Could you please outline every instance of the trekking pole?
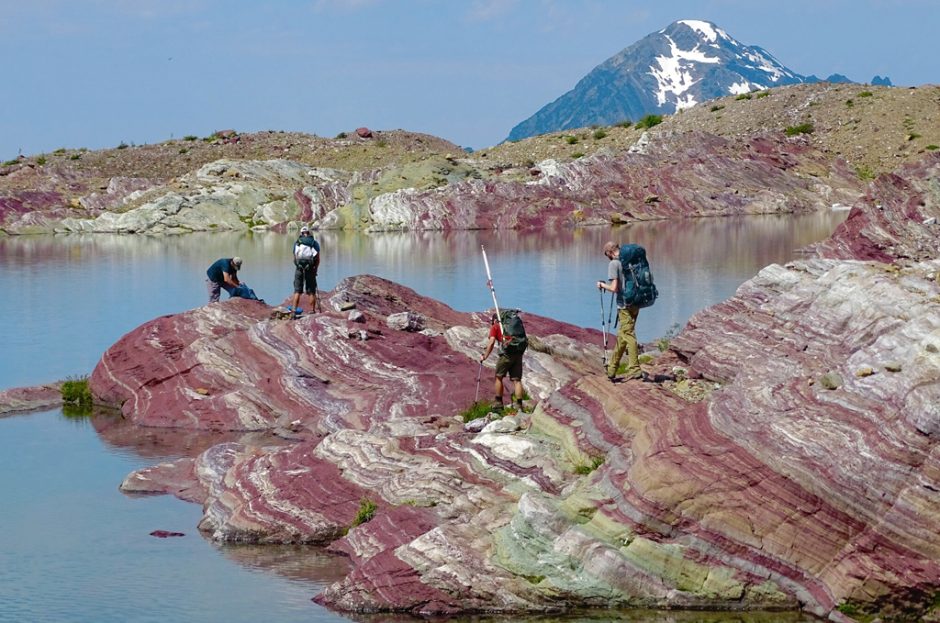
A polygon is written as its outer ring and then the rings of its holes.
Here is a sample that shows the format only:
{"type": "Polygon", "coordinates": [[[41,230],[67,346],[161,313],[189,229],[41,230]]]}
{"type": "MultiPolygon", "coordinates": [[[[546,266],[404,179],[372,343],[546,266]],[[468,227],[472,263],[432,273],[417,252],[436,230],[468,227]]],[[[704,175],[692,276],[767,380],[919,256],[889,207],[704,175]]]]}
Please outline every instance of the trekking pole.
{"type": "Polygon", "coordinates": [[[604,348],[602,361],[605,368],[607,363],[607,325],[605,321],[604,310],[604,297],[603,290],[599,288],[600,300],[600,309],[602,325],[603,339],[603,348],[604,348]]]}
{"type": "Polygon", "coordinates": [[[476,386],[476,390],[474,403],[477,403],[479,399],[479,392],[482,372],[483,364],[481,360],[479,364],[477,383],[476,386]]]}

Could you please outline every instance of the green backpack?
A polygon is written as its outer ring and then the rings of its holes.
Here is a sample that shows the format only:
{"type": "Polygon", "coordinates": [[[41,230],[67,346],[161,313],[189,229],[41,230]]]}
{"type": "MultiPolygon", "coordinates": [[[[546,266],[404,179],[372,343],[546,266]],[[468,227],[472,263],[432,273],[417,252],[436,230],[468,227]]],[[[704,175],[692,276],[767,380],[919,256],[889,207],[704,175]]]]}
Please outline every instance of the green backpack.
{"type": "Polygon", "coordinates": [[[508,355],[522,354],[527,349],[528,341],[523,323],[521,318],[518,314],[518,310],[509,309],[501,311],[500,316],[500,322],[504,336],[504,340],[501,346],[502,352],[508,355]]]}

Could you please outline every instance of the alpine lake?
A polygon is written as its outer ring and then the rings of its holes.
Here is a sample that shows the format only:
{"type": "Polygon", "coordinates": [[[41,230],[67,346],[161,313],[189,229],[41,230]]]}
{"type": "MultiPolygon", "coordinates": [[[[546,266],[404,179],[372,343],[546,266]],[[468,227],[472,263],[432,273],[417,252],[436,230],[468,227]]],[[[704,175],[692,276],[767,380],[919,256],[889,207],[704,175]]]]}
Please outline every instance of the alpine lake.
{"type": "MultiPolygon", "coordinates": [[[[201,508],[168,496],[129,497],[117,489],[124,476],[137,469],[179,457],[194,449],[174,442],[172,431],[135,431],[113,415],[76,416],[60,409],[0,417],[0,622],[247,622],[410,621],[409,617],[344,615],[327,610],[310,601],[322,588],[346,575],[346,561],[312,547],[230,545],[211,542],[197,531],[201,508]],[[149,534],[156,530],[184,533],[182,537],[160,539],[149,534]]],[[[624,226],[527,232],[485,231],[382,233],[314,232],[322,247],[320,292],[332,289],[344,277],[368,273],[396,281],[463,311],[481,311],[492,307],[480,246],[486,248],[499,305],[599,329],[608,312],[609,296],[601,297],[594,283],[606,278],[607,261],[601,250],[605,241],[635,242],[645,246],[660,295],[655,305],[640,312],[637,332],[641,344],[674,334],[697,311],[731,297],[738,286],[768,265],[801,258],[803,247],[828,237],[848,213],[835,211],[803,215],[732,217],[649,222],[624,226]]],[[[157,316],[180,312],[206,303],[205,270],[215,259],[239,255],[245,261],[238,276],[271,305],[283,304],[291,293],[293,235],[253,232],[174,235],[49,235],[0,238],[0,344],[0,390],[89,375],[103,352],[123,335],[157,316]]],[[[648,623],[735,622],[748,623],[812,621],[800,614],[609,611],[554,617],[467,617],[464,621],[632,621],[648,623]]]]}

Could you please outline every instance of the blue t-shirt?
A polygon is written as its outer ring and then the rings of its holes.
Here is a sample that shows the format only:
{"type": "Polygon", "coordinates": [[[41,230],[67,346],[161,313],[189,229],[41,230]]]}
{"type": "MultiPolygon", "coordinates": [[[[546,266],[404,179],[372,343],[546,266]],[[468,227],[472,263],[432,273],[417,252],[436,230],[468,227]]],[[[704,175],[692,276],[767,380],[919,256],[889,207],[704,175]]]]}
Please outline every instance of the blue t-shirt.
{"type": "Polygon", "coordinates": [[[207,271],[207,276],[209,280],[220,284],[224,283],[223,273],[227,273],[232,276],[233,279],[237,279],[237,270],[232,266],[231,259],[233,258],[220,258],[209,267],[207,271]]]}

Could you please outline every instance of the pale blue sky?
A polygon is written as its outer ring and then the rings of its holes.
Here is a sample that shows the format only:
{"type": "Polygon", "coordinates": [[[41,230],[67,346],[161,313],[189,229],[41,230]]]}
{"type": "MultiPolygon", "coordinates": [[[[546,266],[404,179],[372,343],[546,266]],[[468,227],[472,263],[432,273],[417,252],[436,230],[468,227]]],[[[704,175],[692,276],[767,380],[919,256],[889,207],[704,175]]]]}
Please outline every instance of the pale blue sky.
{"type": "Polygon", "coordinates": [[[98,149],[123,143],[151,143],[192,134],[204,137],[218,129],[303,131],[329,137],[360,126],[427,132],[476,149],[503,141],[512,127],[570,89],[594,67],[630,44],[680,18],[711,20],[743,44],[760,45],[795,72],[821,76],[839,72],[860,83],[885,74],[897,85],[940,84],[940,58],[934,42],[940,29],[940,0],[687,0],[640,2],[620,0],[0,0],[0,160],[51,151],[59,147],[98,149]]]}

